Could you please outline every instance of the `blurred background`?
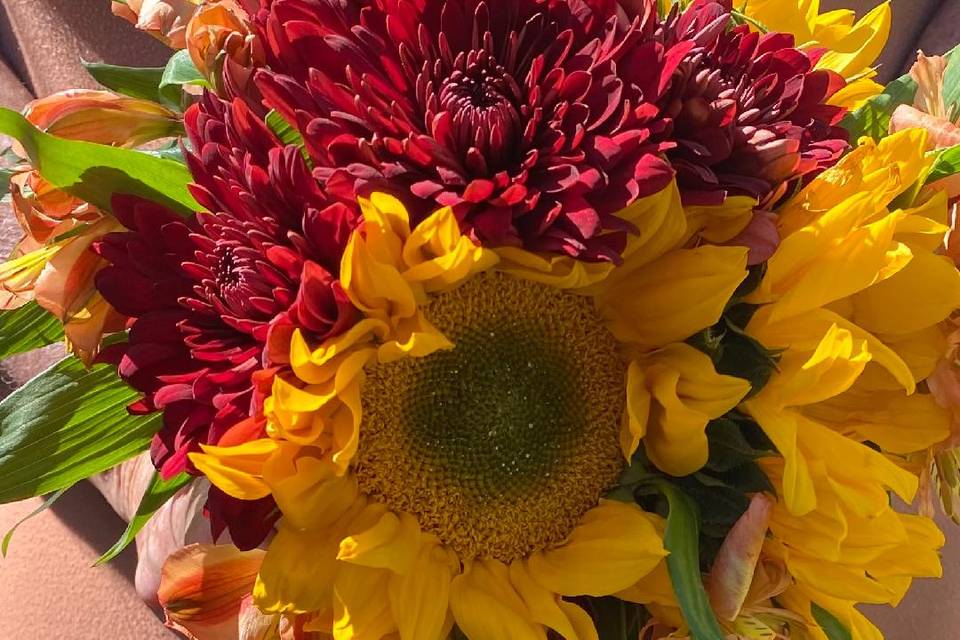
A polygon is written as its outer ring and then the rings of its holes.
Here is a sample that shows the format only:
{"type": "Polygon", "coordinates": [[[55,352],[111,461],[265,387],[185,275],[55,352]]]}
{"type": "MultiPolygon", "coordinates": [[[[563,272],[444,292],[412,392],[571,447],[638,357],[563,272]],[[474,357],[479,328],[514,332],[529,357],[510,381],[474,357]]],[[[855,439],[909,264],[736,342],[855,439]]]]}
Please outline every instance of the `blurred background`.
{"type": "MultiPolygon", "coordinates": [[[[24,524],[17,532],[6,559],[0,559],[0,638],[87,640],[147,640],[172,638],[176,635],[165,629],[153,609],[142,603],[132,584],[137,558],[132,546],[107,567],[92,568],[93,562],[118,539],[125,525],[91,484],[83,482],[73,488],[49,510],[24,524]]],[[[31,99],[69,88],[98,88],[80,65],[82,60],[133,66],[163,66],[171,51],[110,13],[110,0],[0,0],[0,105],[19,110],[31,99]]],[[[929,640],[956,640],[960,633],[960,527],[943,522],[949,541],[944,551],[945,581],[919,580],[898,609],[877,608],[868,612],[891,640],[914,637],[929,640]]],[[[884,82],[908,70],[918,48],[929,54],[941,54],[960,40],[960,0],[893,0],[894,20],[890,41],[880,64],[880,80],[884,82]]],[[[38,355],[30,354],[5,362],[0,369],[0,398],[59,356],[54,349],[38,355]]],[[[0,536],[39,506],[39,499],[0,507],[0,536]]],[[[17,237],[6,206],[0,204],[0,253],[6,256],[17,237]]],[[[822,9],[853,8],[860,15],[879,3],[875,0],[822,0],[822,9]]]]}

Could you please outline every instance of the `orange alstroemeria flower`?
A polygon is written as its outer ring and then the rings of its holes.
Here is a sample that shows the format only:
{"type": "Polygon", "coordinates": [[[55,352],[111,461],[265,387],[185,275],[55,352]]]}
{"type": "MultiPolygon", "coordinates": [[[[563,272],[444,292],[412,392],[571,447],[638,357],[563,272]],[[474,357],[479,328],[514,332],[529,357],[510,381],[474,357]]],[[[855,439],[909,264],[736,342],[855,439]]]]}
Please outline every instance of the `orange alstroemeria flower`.
{"type": "Polygon", "coordinates": [[[179,135],[182,131],[181,121],[177,114],[157,103],[121,95],[108,91],[75,89],[59,92],[32,102],[24,110],[24,116],[34,125],[50,134],[63,138],[131,148],[139,146],[151,140],[179,135]]]}
{"type": "Polygon", "coordinates": [[[182,50],[185,46],[185,38],[186,26],[201,0],[125,0],[112,2],[111,7],[113,14],[126,20],[139,29],[146,32],[172,48],[182,50]]]}
{"type": "Polygon", "coordinates": [[[306,620],[301,617],[262,614],[252,602],[252,592],[265,552],[258,549],[242,552],[231,545],[194,545],[186,547],[170,556],[163,568],[158,598],[166,614],[167,626],[183,633],[191,640],[321,640],[323,636],[305,631],[306,620]]]}
{"type": "MultiPolygon", "coordinates": [[[[86,202],[58,189],[42,178],[26,158],[26,154],[15,144],[13,150],[24,159],[15,166],[10,182],[11,207],[23,233],[6,263],[0,264],[0,309],[14,309],[34,299],[63,323],[68,347],[86,363],[96,356],[103,334],[122,329],[124,318],[114,311],[96,291],[93,280],[103,261],[89,250],[92,243],[121,227],[115,219],[86,202]]],[[[121,147],[134,147],[156,139],[175,136],[183,130],[179,117],[161,105],[104,91],[75,90],[62,92],[31,102],[24,111],[24,116],[36,127],[58,137],[121,147]]]]}
{"type": "Polygon", "coordinates": [[[197,69],[221,92],[224,65],[230,64],[230,77],[239,79],[244,83],[248,81],[254,69],[263,64],[264,53],[258,40],[254,37],[248,13],[238,0],[216,0],[205,4],[195,13],[188,25],[186,35],[186,46],[197,69]]]}
{"type": "MultiPolygon", "coordinates": [[[[960,144],[960,110],[954,105],[946,104],[943,94],[943,86],[947,63],[946,57],[938,56],[927,56],[921,51],[909,74],[918,86],[913,105],[899,105],[892,115],[889,126],[890,134],[912,128],[922,128],[928,131],[927,150],[942,149],[960,144]]],[[[933,183],[935,187],[945,190],[951,200],[960,196],[960,175],[952,175],[933,183]]]]}

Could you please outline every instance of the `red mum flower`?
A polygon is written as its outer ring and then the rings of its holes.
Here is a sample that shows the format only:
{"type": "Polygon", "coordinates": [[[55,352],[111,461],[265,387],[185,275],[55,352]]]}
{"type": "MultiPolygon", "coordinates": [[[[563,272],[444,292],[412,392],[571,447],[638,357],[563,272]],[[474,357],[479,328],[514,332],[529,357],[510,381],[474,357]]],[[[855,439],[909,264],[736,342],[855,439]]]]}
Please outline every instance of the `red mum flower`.
{"type": "Polygon", "coordinates": [[[804,179],[808,179],[835,163],[848,147],[846,131],[838,125],[846,110],[825,104],[845,83],[842,77],[828,70],[815,70],[816,54],[795,49],[793,35],[781,33],[758,34],[744,25],[730,27],[729,0],[724,3],[697,0],[682,14],[676,6],[664,23],[661,35],[667,47],[672,41],[696,43],[675,72],[669,91],[659,101],[664,113],[674,124],[671,136],[677,146],[666,153],[677,172],[685,203],[719,204],[727,194],[757,196],[762,207],[772,205],[804,179]]]}
{"type": "MultiPolygon", "coordinates": [[[[165,478],[193,469],[186,455],[205,443],[217,444],[231,428],[257,413],[263,395],[256,386],[267,385],[273,369],[286,363],[287,349],[278,343],[296,326],[319,341],[338,334],[352,324],[355,312],[337,282],[340,257],[355,220],[353,209],[329,200],[318,187],[297,147],[285,147],[241,101],[229,104],[207,96],[202,107],[189,110],[186,122],[196,154],[188,157],[195,180],[194,195],[209,211],[187,220],[152,203],[121,195],[114,199],[114,214],[131,231],[107,235],[95,250],[111,264],[97,274],[97,288],[118,311],[131,318],[129,342],[104,353],[117,364],[121,377],[145,395],[131,410],[138,412],[163,411],[163,425],[152,445],[152,459],[165,478]]],[[[225,503],[220,495],[210,505],[225,503]]]]}
{"type": "Polygon", "coordinates": [[[660,155],[669,126],[655,107],[687,45],[681,43],[668,48],[653,40],[658,23],[653,3],[631,22],[618,16],[614,0],[271,0],[255,19],[266,49],[267,67],[255,79],[268,107],[275,109],[301,130],[317,176],[330,192],[363,195],[373,190],[391,191],[421,215],[443,205],[452,207],[465,230],[482,243],[522,245],[532,250],[559,251],[588,260],[615,260],[628,230],[615,214],[629,204],[666,186],[674,173],[660,155]]]}

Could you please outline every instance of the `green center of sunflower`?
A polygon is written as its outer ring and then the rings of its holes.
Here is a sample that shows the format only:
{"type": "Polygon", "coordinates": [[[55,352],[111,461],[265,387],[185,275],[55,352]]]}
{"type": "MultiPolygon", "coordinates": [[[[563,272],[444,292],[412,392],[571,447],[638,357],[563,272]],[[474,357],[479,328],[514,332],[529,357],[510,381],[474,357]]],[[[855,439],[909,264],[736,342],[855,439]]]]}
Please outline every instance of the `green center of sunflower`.
{"type": "Polygon", "coordinates": [[[410,358],[372,368],[362,390],[363,413],[357,471],[361,490],[395,509],[414,514],[423,529],[433,533],[463,557],[489,556],[508,561],[564,541],[580,518],[617,479],[625,464],[619,446],[619,433],[625,402],[625,361],[612,334],[605,328],[589,298],[497,273],[478,275],[454,291],[435,297],[424,313],[456,346],[423,358],[410,358]]]}

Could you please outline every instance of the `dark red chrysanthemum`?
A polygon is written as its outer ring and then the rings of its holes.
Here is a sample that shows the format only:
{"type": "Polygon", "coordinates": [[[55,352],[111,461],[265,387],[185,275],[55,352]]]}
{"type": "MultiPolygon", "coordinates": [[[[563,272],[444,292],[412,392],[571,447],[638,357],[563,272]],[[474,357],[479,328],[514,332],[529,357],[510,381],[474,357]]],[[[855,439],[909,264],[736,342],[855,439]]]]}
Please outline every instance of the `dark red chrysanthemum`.
{"type": "Polygon", "coordinates": [[[331,201],[318,187],[297,147],[285,147],[240,100],[230,104],[208,96],[202,105],[188,111],[185,122],[196,152],[187,158],[196,181],[192,191],[206,210],[187,220],[150,202],[124,196],[114,198],[114,214],[131,231],[107,235],[95,248],[110,264],[97,274],[97,288],[116,309],[131,318],[128,342],[105,352],[104,357],[116,361],[121,377],[145,395],[131,410],[163,413],[163,426],[153,442],[152,458],[164,477],[193,470],[187,455],[206,443],[217,444],[229,430],[256,413],[273,371],[285,364],[288,350],[283,343],[293,328],[300,328],[318,341],[342,332],[354,321],[354,310],[337,282],[341,254],[355,222],[354,208],[331,201]]]}
{"type": "Polygon", "coordinates": [[[668,47],[671,42],[693,42],[696,46],[688,53],[674,75],[670,88],[659,101],[663,116],[673,121],[671,138],[677,146],[666,153],[677,174],[685,202],[693,204],[719,204],[727,194],[757,196],[762,207],[773,204],[800,181],[832,165],[848,147],[846,131],[838,125],[846,110],[825,103],[846,83],[841,76],[826,70],[815,70],[816,55],[795,48],[793,35],[781,33],[760,34],[743,25],[731,27],[729,1],[697,0],[682,14],[676,7],[663,24],[661,35],[668,47]]]}
{"type": "Polygon", "coordinates": [[[393,192],[420,216],[443,205],[452,207],[465,230],[482,243],[522,245],[533,250],[559,251],[588,260],[616,259],[628,230],[615,214],[635,200],[664,188],[674,174],[660,155],[669,126],[655,106],[688,45],[654,41],[658,22],[653,2],[645,13],[628,23],[611,0],[271,0],[255,19],[265,46],[268,66],[255,79],[266,104],[299,128],[316,168],[314,174],[331,193],[363,195],[375,189],[393,192]]]}

